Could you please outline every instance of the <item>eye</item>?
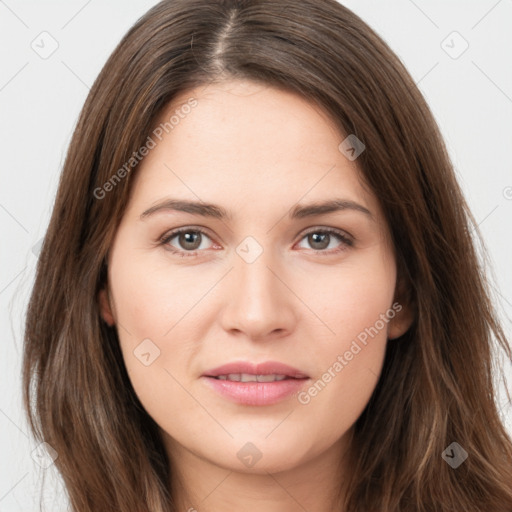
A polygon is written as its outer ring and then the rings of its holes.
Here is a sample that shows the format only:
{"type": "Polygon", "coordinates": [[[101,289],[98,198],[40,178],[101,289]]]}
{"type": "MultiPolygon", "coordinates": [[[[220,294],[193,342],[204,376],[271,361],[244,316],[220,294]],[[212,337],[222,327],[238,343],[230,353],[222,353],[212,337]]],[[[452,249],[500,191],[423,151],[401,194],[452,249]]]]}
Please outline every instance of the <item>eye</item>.
{"type": "Polygon", "coordinates": [[[353,240],[347,235],[341,231],[331,228],[314,228],[306,233],[301,240],[305,240],[309,243],[311,248],[316,252],[328,254],[338,253],[339,252],[345,250],[349,247],[353,246],[353,240]],[[337,247],[331,243],[336,240],[342,244],[337,247]]]}
{"type": "MultiPolygon", "coordinates": [[[[191,257],[197,255],[197,251],[201,251],[207,249],[204,245],[205,239],[211,240],[207,233],[202,229],[198,228],[184,227],[172,231],[167,233],[161,237],[160,243],[173,253],[181,257],[191,257]]],[[[342,231],[331,228],[314,228],[302,236],[301,242],[305,239],[310,245],[314,252],[328,255],[346,250],[349,247],[353,246],[353,240],[342,231]],[[340,245],[332,244],[337,240],[340,245]]],[[[214,244],[214,248],[221,249],[219,245],[214,244]]]]}
{"type": "Polygon", "coordinates": [[[161,244],[166,246],[172,252],[183,257],[194,256],[198,250],[203,250],[207,248],[203,244],[205,238],[210,240],[210,238],[204,230],[197,228],[190,228],[186,227],[177,229],[169,233],[166,233],[160,240],[161,244]],[[177,247],[170,242],[176,238],[177,247]]]}

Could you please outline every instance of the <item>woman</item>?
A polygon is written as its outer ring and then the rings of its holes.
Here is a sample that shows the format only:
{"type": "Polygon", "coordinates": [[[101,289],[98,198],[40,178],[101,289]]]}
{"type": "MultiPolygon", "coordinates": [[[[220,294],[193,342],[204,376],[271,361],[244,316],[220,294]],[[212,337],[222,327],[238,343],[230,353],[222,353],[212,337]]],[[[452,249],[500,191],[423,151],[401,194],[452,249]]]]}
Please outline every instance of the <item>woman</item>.
{"type": "Polygon", "coordinates": [[[48,231],[43,245],[27,318],[24,360],[24,400],[34,434],[52,446],[74,511],[277,510],[356,511],[512,511],[512,447],[493,400],[493,339],[512,358],[510,347],[494,312],[470,233],[475,225],[459,187],[435,121],[413,81],[393,52],[363,21],[335,1],[233,1],[178,0],[160,2],[136,23],[112,54],[90,92],[71,142],[48,231]]]}

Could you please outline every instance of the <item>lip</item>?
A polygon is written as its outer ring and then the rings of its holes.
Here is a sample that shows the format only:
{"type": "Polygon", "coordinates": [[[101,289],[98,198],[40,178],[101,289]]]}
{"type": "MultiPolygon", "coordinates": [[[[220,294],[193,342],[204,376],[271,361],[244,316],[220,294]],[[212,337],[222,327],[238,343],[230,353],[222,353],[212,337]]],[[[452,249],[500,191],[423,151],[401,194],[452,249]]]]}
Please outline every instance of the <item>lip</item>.
{"type": "Polygon", "coordinates": [[[309,378],[309,376],[299,370],[298,369],[282,363],[273,361],[269,361],[256,364],[242,361],[231,362],[207,371],[202,375],[208,377],[216,377],[220,375],[235,374],[239,374],[244,373],[256,375],[264,375],[275,374],[284,375],[298,379],[309,378]]]}
{"type": "Polygon", "coordinates": [[[201,377],[212,390],[229,400],[243,405],[260,406],[275,404],[300,391],[309,380],[309,376],[297,369],[282,363],[270,361],[257,364],[246,362],[234,362],[226,364],[205,372],[201,377]],[[272,382],[241,382],[215,379],[218,375],[237,374],[244,373],[258,375],[267,375],[271,374],[286,375],[288,379],[272,382]]]}

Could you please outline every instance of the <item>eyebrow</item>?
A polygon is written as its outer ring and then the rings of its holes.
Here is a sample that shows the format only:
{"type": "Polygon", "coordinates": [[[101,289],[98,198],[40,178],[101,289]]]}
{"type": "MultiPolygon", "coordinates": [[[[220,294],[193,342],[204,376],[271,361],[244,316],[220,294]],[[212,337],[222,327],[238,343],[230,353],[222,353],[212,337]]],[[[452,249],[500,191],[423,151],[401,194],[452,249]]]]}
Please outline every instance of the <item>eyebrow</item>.
{"type": "MultiPolygon", "coordinates": [[[[209,203],[168,198],[145,210],[140,217],[143,220],[157,212],[176,211],[184,212],[199,216],[216,218],[220,220],[233,218],[231,214],[221,206],[209,203]]],[[[325,201],[312,203],[307,205],[297,205],[291,210],[288,215],[290,219],[299,219],[321,215],[346,210],[353,210],[367,215],[370,219],[374,220],[372,213],[365,207],[355,201],[344,199],[332,199],[325,201]]]]}

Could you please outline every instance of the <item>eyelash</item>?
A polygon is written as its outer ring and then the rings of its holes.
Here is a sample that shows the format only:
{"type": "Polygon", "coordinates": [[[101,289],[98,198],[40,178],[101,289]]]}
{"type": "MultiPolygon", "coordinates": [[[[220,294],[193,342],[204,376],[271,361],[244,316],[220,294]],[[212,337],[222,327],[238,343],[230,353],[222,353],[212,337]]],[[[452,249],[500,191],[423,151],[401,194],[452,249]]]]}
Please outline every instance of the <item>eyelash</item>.
{"type": "MultiPolygon", "coordinates": [[[[340,248],[334,249],[328,250],[330,251],[313,249],[312,250],[322,256],[326,256],[340,253],[348,248],[353,246],[353,240],[341,231],[333,228],[313,228],[305,233],[299,241],[301,241],[307,236],[314,233],[317,234],[325,234],[334,236],[345,245],[340,248]]],[[[179,228],[163,235],[159,241],[160,245],[164,245],[170,252],[180,257],[191,257],[196,256],[198,252],[202,252],[202,250],[198,251],[189,251],[179,250],[169,245],[168,245],[171,240],[182,233],[200,233],[206,237],[210,238],[207,232],[200,228],[195,228],[186,227],[182,228],[179,228]]]]}

